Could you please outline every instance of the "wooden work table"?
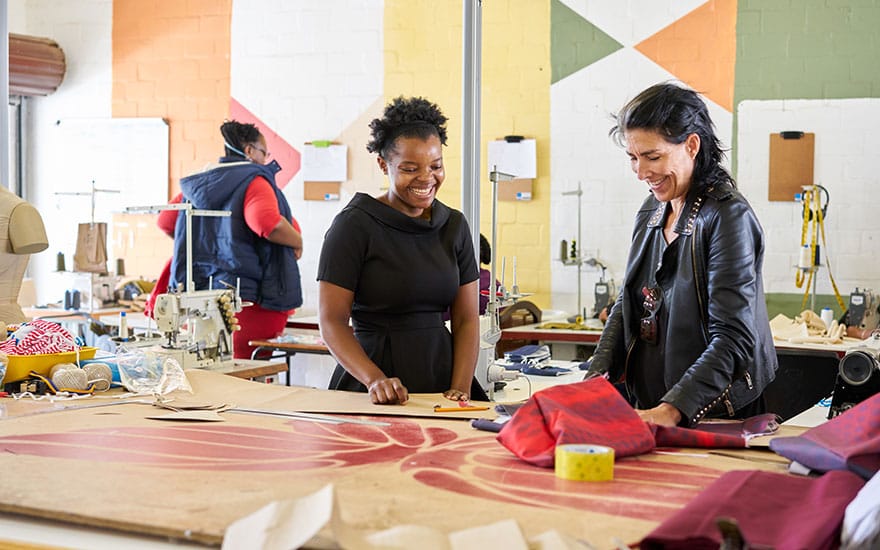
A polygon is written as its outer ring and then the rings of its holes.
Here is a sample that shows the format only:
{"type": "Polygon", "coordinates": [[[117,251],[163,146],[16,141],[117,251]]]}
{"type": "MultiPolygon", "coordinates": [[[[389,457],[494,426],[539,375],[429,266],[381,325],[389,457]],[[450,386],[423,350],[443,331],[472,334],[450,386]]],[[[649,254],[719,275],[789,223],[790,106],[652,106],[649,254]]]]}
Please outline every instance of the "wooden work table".
{"type": "MultiPolygon", "coordinates": [[[[127,536],[151,535],[157,539],[219,545],[229,524],[273,502],[300,498],[332,485],[342,522],[363,535],[402,525],[426,526],[447,533],[511,520],[529,538],[552,530],[602,549],[615,547],[615,539],[632,544],[680,509],[722,474],[731,470],[754,469],[785,473],[787,461],[770,452],[735,450],[717,456],[702,450],[674,449],[617,459],[613,481],[599,483],[560,481],[551,468],[540,468],[521,461],[498,443],[494,433],[474,430],[466,419],[454,419],[431,411],[442,395],[417,395],[405,406],[372,405],[367,394],[250,383],[206,371],[186,371],[194,392],[178,397],[194,403],[224,403],[274,414],[222,413],[222,422],[161,421],[149,417],[169,413],[146,404],[128,404],[113,400],[78,400],[68,409],[36,410],[53,406],[39,401],[18,415],[6,414],[0,420],[0,467],[5,474],[0,496],[0,520],[17,514],[105,533],[116,531],[118,548],[133,543],[127,536]],[[59,483],[50,491],[33,490],[33,476],[43,472],[86,472],[94,473],[90,485],[59,483]],[[294,411],[323,415],[318,419],[283,416],[294,411]]],[[[0,538],[15,538],[20,528],[13,520],[0,538]]],[[[69,541],[80,547],[75,530],[69,541]]],[[[23,539],[35,543],[33,531],[23,539]]]]}
{"type": "Polygon", "coordinates": [[[251,380],[274,375],[287,371],[288,367],[287,363],[282,361],[274,361],[239,359],[235,359],[232,365],[208,370],[238,378],[251,380]]]}
{"type": "Polygon", "coordinates": [[[598,342],[602,333],[601,329],[585,329],[581,330],[563,329],[546,329],[538,328],[546,323],[538,323],[534,324],[524,325],[502,329],[501,340],[538,340],[549,343],[565,343],[594,344],[598,342]]]}
{"type": "Polygon", "coordinates": [[[287,329],[281,338],[266,340],[252,340],[248,344],[255,348],[251,355],[252,360],[279,357],[284,357],[287,371],[286,385],[290,386],[292,374],[293,357],[298,354],[321,355],[330,355],[329,349],[320,339],[320,335],[317,330],[299,329],[287,329]]]}

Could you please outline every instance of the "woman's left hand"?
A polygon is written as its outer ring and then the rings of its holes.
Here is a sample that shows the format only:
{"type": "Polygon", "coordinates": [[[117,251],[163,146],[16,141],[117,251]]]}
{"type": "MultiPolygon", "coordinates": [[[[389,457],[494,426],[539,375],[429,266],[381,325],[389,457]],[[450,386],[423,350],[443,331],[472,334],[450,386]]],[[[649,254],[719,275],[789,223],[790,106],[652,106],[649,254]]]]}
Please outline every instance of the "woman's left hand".
{"type": "Polygon", "coordinates": [[[449,389],[443,393],[443,396],[448,399],[455,401],[468,401],[469,397],[468,393],[455,389],[449,389]]]}
{"type": "Polygon", "coordinates": [[[672,427],[677,426],[680,421],[682,416],[679,410],[669,403],[662,403],[654,408],[645,410],[637,409],[636,411],[644,422],[661,426],[672,427]]]}

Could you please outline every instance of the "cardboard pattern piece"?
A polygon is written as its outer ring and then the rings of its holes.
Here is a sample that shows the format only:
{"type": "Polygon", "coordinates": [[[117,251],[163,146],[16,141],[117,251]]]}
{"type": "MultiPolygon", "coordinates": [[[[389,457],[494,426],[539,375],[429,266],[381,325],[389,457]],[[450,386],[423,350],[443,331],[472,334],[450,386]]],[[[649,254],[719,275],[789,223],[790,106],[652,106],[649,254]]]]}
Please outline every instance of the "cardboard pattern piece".
{"type": "Polygon", "coordinates": [[[428,525],[446,534],[509,519],[518,522],[527,538],[551,530],[607,548],[614,537],[633,543],[680,508],[725,471],[744,468],[786,471],[784,466],[690,452],[645,455],[616,461],[614,482],[597,483],[557,480],[552,469],[538,468],[520,461],[496,441],[495,434],[472,429],[469,422],[425,411],[420,418],[387,415],[377,416],[377,411],[432,409],[438,396],[430,396],[419,406],[385,407],[372,405],[366,395],[259,384],[207,371],[187,371],[194,394],[172,395],[184,402],[219,403],[264,410],[347,410],[355,419],[383,421],[383,425],[360,423],[335,424],[280,417],[223,412],[224,422],[165,422],[144,418],[160,411],[148,403],[119,404],[106,398],[85,409],[93,401],[76,401],[77,408],[40,414],[52,404],[22,405],[0,421],[0,469],[5,475],[0,490],[0,511],[79,524],[219,545],[228,525],[274,501],[301,498],[332,482],[344,521],[368,534],[399,525],[428,525]],[[40,473],[67,474],[74,481],[77,472],[91,472],[90,484],[54,482],[52,491],[35,490],[32,479],[40,473]]]}

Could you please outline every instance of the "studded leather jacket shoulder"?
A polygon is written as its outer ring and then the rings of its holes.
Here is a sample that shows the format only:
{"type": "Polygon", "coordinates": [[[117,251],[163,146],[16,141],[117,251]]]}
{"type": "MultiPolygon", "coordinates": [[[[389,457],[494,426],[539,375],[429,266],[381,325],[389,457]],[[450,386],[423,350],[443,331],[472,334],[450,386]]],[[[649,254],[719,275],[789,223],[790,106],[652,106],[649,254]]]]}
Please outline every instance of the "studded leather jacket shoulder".
{"type": "MultiPolygon", "coordinates": [[[[675,277],[689,284],[675,284],[673,296],[664,303],[668,309],[668,327],[658,336],[665,339],[664,376],[667,390],[661,401],[674,405],[683,415],[682,424],[692,426],[704,417],[733,417],[735,411],[755,400],[775,376],[777,360],[767,313],[761,273],[764,249],[763,232],[753,211],[743,196],[731,186],[725,184],[715,187],[693,189],[674,229],[682,241],[675,277]]],[[[610,313],[604,331],[591,362],[590,373],[608,374],[611,381],[632,383],[626,378],[631,349],[638,338],[642,304],[631,301],[633,282],[625,278],[620,294],[610,313]]],[[[652,231],[662,231],[666,205],[649,195],[637,214],[626,272],[630,274],[646,250],[652,231]]]]}

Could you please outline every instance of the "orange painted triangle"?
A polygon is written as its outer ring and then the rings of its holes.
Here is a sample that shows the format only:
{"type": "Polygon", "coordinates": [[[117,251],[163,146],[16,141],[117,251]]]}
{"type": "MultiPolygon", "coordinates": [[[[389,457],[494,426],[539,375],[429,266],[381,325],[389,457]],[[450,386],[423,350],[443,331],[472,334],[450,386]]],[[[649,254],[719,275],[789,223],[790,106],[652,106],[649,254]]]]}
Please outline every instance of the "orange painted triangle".
{"type": "Polygon", "coordinates": [[[635,46],[637,50],[673,74],[677,78],[712,100],[728,111],[732,113],[735,66],[737,0],[710,0],[673,23],[635,46]]]}

